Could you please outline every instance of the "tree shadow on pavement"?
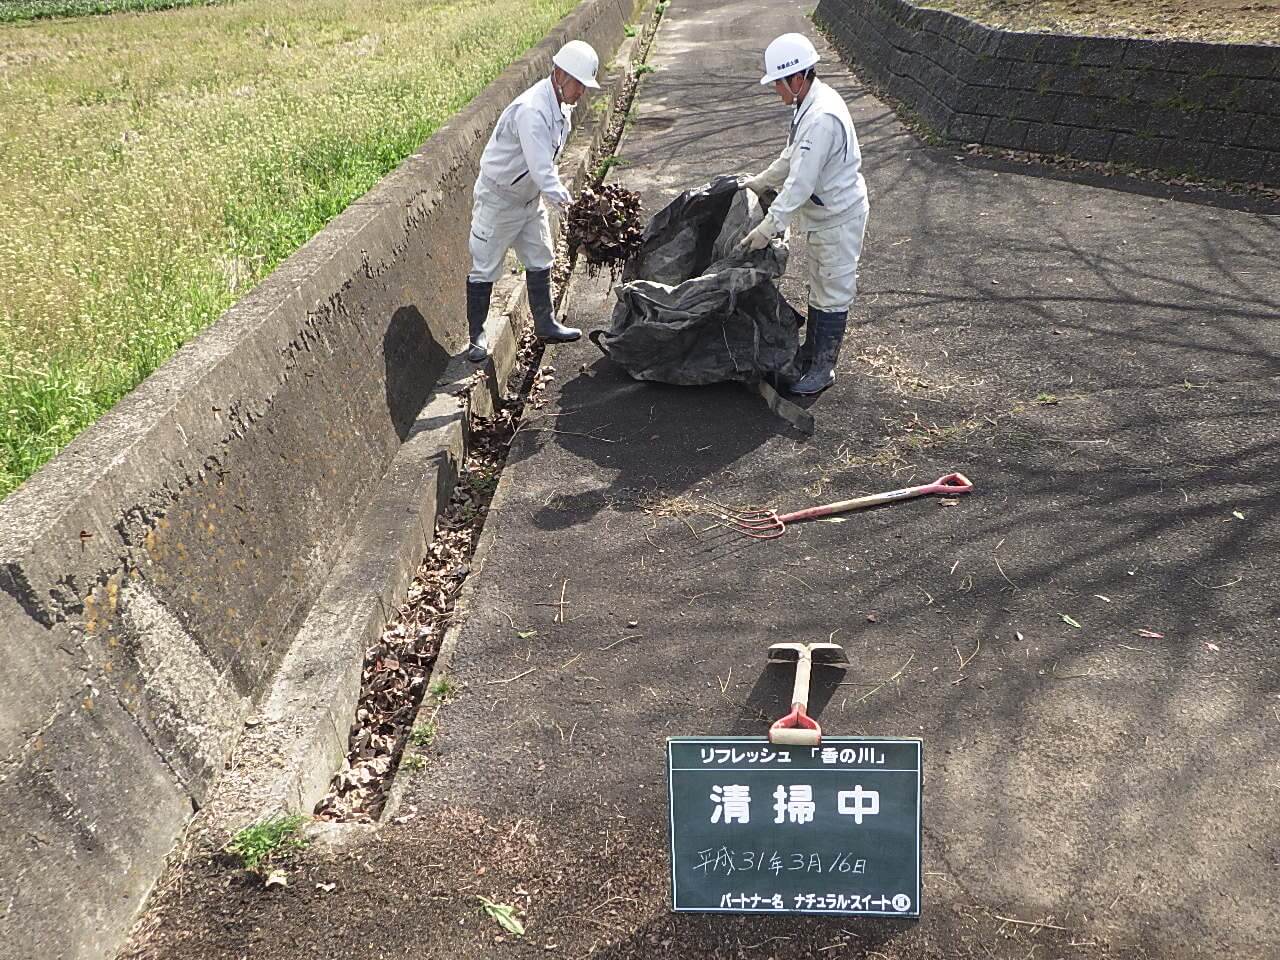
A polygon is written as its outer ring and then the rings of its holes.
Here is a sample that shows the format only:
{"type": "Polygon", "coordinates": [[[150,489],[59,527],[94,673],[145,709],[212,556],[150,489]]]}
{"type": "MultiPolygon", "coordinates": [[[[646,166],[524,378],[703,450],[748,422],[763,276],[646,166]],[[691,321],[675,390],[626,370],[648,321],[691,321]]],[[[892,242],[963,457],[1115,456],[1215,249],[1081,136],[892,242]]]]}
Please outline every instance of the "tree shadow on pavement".
{"type": "MultiPolygon", "coordinates": [[[[1280,213],[1280,201],[1269,195],[1233,193],[1207,186],[1194,186],[1108,173],[1090,169],[1077,169],[1069,165],[1040,161],[1022,161],[979,154],[965,154],[965,164],[972,168],[1069,183],[1096,188],[1223,209],[1268,214],[1280,213]]],[[[939,154],[956,155],[955,146],[936,148],[939,154]]]]}
{"type": "MultiPolygon", "coordinates": [[[[728,383],[702,387],[680,387],[633,380],[617,365],[601,357],[581,374],[563,385],[558,410],[553,415],[555,427],[538,425],[536,417],[530,422],[533,430],[551,430],[560,448],[614,473],[609,486],[557,494],[534,513],[536,525],[544,529],[561,529],[588,521],[607,506],[622,511],[652,508],[676,497],[692,495],[699,482],[726,469],[747,454],[775,437],[798,437],[791,426],[768,410],[760,398],[739,384],[728,383]]],[[[533,452],[522,448],[514,457],[533,452]]]]}

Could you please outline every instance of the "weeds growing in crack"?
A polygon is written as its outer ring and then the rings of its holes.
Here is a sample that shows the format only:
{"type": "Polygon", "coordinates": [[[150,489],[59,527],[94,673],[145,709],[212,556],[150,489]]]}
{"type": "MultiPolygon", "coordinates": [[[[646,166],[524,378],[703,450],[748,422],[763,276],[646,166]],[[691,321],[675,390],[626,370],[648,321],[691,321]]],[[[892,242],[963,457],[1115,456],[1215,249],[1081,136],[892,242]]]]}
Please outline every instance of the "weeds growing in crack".
{"type": "Polygon", "coordinates": [[[298,832],[306,817],[300,814],[273,818],[246,827],[237,832],[224,849],[239,859],[242,866],[250,872],[261,873],[270,865],[291,853],[304,847],[305,841],[298,832]]]}
{"type": "Polygon", "coordinates": [[[431,695],[442,703],[447,703],[456,697],[459,688],[452,681],[447,678],[442,678],[432,683],[430,689],[431,695]]]}
{"type": "Polygon", "coordinates": [[[436,726],[434,721],[423,724],[420,724],[414,727],[410,735],[410,742],[413,746],[420,747],[430,747],[434,742],[436,734],[436,726]]]}

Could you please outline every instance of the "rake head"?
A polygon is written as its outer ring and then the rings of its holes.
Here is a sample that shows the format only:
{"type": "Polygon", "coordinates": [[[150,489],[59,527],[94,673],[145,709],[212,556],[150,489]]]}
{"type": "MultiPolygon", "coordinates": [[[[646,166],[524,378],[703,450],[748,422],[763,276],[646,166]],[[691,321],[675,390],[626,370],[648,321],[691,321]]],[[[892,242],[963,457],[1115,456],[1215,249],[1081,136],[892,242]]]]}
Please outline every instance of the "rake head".
{"type": "Polygon", "coordinates": [[[775,510],[757,510],[741,512],[726,512],[721,518],[728,525],[751,537],[758,539],[772,539],[782,536],[785,531],[785,526],[775,510]]]}

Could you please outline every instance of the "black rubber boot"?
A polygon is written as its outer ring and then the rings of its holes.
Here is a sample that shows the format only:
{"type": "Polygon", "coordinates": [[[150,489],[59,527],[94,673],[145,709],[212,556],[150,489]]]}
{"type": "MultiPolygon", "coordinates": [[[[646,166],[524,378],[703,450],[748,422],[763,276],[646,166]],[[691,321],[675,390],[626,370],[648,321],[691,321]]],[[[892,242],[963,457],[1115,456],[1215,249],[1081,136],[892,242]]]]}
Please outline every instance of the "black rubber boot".
{"type": "Polygon", "coordinates": [[[486,334],[484,329],[492,294],[493,284],[489,282],[477,282],[467,279],[467,315],[469,331],[469,346],[467,358],[470,362],[477,363],[483,362],[489,355],[486,334]]]}
{"type": "Polygon", "coordinates": [[[551,270],[547,269],[538,271],[526,271],[526,278],[529,306],[534,322],[534,333],[540,339],[552,342],[570,342],[581,338],[581,330],[560,324],[554,317],[551,289],[551,270]]]}
{"type": "Polygon", "coordinates": [[[803,378],[812,363],[816,338],[816,309],[809,305],[806,321],[802,328],[802,333],[805,339],[798,347],[793,363],[794,373],[788,385],[789,389],[803,378]]]}
{"type": "Polygon", "coordinates": [[[820,393],[836,381],[835,370],[847,324],[847,311],[822,311],[810,307],[810,334],[805,343],[813,341],[812,358],[807,371],[791,388],[791,393],[802,396],[812,396],[820,393]]]}

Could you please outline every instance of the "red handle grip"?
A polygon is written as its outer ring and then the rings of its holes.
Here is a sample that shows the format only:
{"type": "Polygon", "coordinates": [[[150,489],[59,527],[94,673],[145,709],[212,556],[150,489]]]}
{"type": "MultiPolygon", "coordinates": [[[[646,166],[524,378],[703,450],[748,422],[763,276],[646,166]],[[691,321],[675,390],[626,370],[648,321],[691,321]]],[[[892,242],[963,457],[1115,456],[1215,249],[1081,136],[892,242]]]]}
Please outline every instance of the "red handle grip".
{"type": "Polygon", "coordinates": [[[927,485],[925,489],[932,493],[957,494],[971,492],[973,488],[972,482],[960,472],[954,472],[941,477],[932,484],[927,485]]]}

